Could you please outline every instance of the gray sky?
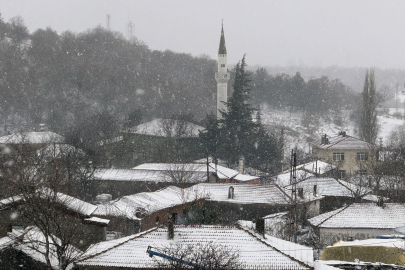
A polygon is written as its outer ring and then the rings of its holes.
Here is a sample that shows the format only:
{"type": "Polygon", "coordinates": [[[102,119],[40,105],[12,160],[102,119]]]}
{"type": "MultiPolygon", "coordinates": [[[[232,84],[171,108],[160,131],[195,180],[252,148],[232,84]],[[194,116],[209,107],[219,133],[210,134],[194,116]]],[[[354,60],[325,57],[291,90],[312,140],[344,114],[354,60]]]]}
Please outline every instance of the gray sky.
{"type": "Polygon", "coordinates": [[[219,43],[221,22],[223,18],[229,63],[236,63],[246,52],[248,65],[278,66],[295,65],[320,66],[324,67],[334,65],[351,67],[356,66],[405,69],[405,1],[383,0],[268,0],[264,1],[214,0],[160,0],[7,0],[0,0],[0,11],[5,21],[17,15],[22,16],[30,31],[49,26],[60,33],[67,30],[78,33],[97,26],[106,26],[106,15],[111,14],[110,25],[111,29],[125,33],[125,26],[130,20],[134,25],[134,35],[145,42],[151,49],[190,53],[194,55],[206,54],[215,59],[219,43]]]}

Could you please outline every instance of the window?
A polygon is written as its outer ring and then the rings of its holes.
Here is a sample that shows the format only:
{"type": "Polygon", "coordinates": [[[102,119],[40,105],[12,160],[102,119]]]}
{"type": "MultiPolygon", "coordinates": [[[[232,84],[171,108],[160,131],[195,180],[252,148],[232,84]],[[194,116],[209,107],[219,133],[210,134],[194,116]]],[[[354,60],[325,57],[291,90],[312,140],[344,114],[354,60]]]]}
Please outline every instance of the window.
{"type": "Polygon", "coordinates": [[[355,173],[358,175],[366,175],[367,173],[367,171],[365,170],[357,170],[355,173]]]}
{"type": "Polygon", "coordinates": [[[304,195],[303,188],[298,188],[298,196],[303,199],[304,197],[304,195]]]}
{"type": "Polygon", "coordinates": [[[357,160],[359,161],[363,161],[368,160],[368,153],[366,152],[358,152],[357,155],[357,160]]]}
{"type": "Polygon", "coordinates": [[[333,153],[333,161],[343,161],[344,159],[344,153],[333,153]]]}
{"type": "Polygon", "coordinates": [[[228,199],[233,199],[234,197],[234,189],[231,185],[231,187],[229,187],[228,194],[228,199]]]}
{"type": "Polygon", "coordinates": [[[225,64],[221,64],[221,67],[225,67],[225,64]]]}
{"type": "Polygon", "coordinates": [[[341,179],[345,178],[346,177],[346,173],[345,170],[338,170],[338,178],[341,179]]]}

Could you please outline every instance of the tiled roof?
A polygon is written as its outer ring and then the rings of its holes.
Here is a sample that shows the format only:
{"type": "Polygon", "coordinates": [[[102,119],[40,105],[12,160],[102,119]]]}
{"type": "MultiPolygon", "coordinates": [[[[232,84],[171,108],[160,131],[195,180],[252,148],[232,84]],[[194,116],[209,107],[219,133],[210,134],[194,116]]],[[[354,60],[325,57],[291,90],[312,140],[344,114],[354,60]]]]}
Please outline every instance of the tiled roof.
{"type": "MultiPolygon", "coordinates": [[[[197,172],[201,172],[206,174],[207,170],[207,164],[187,163],[180,164],[172,163],[145,163],[132,168],[133,170],[146,171],[162,171],[166,172],[183,171],[193,172],[193,173],[197,172]]],[[[216,173],[220,179],[231,179],[239,173],[235,170],[218,165],[216,165],[213,163],[209,163],[209,168],[208,168],[211,173],[216,173]]]]}
{"type": "Polygon", "coordinates": [[[59,143],[63,143],[64,141],[64,137],[60,135],[53,132],[47,131],[45,132],[25,132],[13,133],[13,134],[0,137],[0,144],[20,144],[24,143],[31,144],[40,144],[59,143]]]}
{"type": "Polygon", "coordinates": [[[320,160],[318,160],[316,161],[311,162],[304,164],[302,164],[296,167],[297,170],[304,170],[312,173],[323,174],[331,170],[336,168],[336,166],[320,160]]]}
{"type": "MultiPolygon", "coordinates": [[[[45,253],[45,241],[46,239],[43,233],[36,227],[27,227],[23,232],[16,234],[12,233],[7,236],[0,239],[0,250],[11,247],[22,252],[33,259],[42,263],[46,264],[45,253]]],[[[49,249],[50,254],[49,257],[52,269],[59,269],[59,261],[57,257],[56,247],[53,244],[52,238],[49,237],[50,248],[49,249]]],[[[82,253],[81,251],[70,245],[67,246],[66,254],[69,254],[67,259],[72,260],[77,259],[82,253]]],[[[69,270],[73,268],[73,263],[70,263],[66,269],[69,270]]],[[[54,239],[59,240],[57,237],[53,236],[54,239]]]]}
{"type": "Polygon", "coordinates": [[[372,149],[373,145],[354,137],[346,135],[347,136],[338,135],[340,136],[328,137],[330,143],[326,144],[322,144],[322,140],[318,140],[311,143],[313,147],[324,149],[348,150],[353,149],[372,149]]]}
{"type": "MultiPolygon", "coordinates": [[[[239,253],[239,261],[242,265],[242,269],[312,269],[309,265],[297,260],[283,251],[273,246],[274,243],[268,243],[250,232],[237,227],[230,226],[208,225],[196,225],[194,226],[174,225],[174,240],[167,240],[167,228],[158,228],[126,238],[96,244],[89,248],[77,265],[82,266],[135,268],[152,268],[156,267],[153,258],[150,258],[146,251],[149,245],[155,248],[163,248],[175,244],[190,245],[194,246],[198,244],[203,245],[214,244],[212,245],[224,246],[239,253]]],[[[280,249],[285,248],[278,245],[280,249]]]]}
{"type": "MultiPolygon", "coordinates": [[[[296,167],[296,174],[297,182],[299,182],[308,178],[316,177],[315,176],[316,174],[321,175],[326,173],[327,172],[336,168],[337,167],[333,165],[319,160],[311,162],[303,164],[302,164],[296,167]]],[[[287,170],[274,177],[275,180],[279,185],[284,187],[290,184],[290,177],[291,179],[290,173],[291,175],[290,170],[287,170]]]]}
{"type": "MultiPolygon", "coordinates": [[[[274,178],[278,185],[285,187],[289,185],[290,185],[291,177],[291,173],[289,172],[285,172],[287,173],[280,174],[274,177],[274,178]]],[[[296,176],[297,182],[303,181],[304,180],[308,178],[315,177],[315,175],[306,171],[301,170],[297,170],[299,171],[296,171],[296,176]]]]}
{"type": "MultiPolygon", "coordinates": [[[[85,216],[90,216],[96,208],[96,206],[81,200],[59,192],[55,193],[53,190],[46,188],[37,189],[34,195],[43,199],[52,198],[53,202],[63,205],[68,209],[77,213],[81,214],[85,216]]],[[[0,200],[0,209],[11,204],[24,200],[24,196],[19,195],[0,200]]],[[[24,195],[28,197],[31,195],[27,194],[28,195],[24,195]]]]}
{"type": "MultiPolygon", "coordinates": [[[[297,183],[297,188],[303,188],[304,193],[304,197],[314,193],[314,187],[316,184],[316,196],[336,196],[349,197],[353,197],[356,192],[359,192],[361,196],[368,193],[372,190],[362,187],[358,187],[358,186],[341,180],[337,180],[332,178],[309,178],[297,183]]],[[[291,184],[288,186],[284,187],[289,190],[291,189],[291,184]]]]}
{"type": "Polygon", "coordinates": [[[199,194],[199,196],[207,197],[207,200],[232,203],[245,204],[261,203],[264,204],[277,204],[284,205],[290,203],[290,198],[284,190],[276,185],[262,185],[240,184],[201,183],[185,189],[192,194],[199,194]],[[228,196],[230,187],[234,187],[234,195],[233,199],[229,199],[228,196]]]}
{"type": "MultiPolygon", "coordinates": [[[[174,182],[175,175],[171,176],[171,172],[160,171],[148,170],[120,169],[95,169],[93,180],[128,181],[151,182],[174,182]]],[[[188,176],[186,180],[189,183],[196,183],[203,182],[207,181],[207,177],[206,172],[193,172],[191,173],[184,173],[183,177],[188,176]]]]}
{"type": "Polygon", "coordinates": [[[383,207],[378,206],[374,203],[356,203],[349,206],[344,207],[331,212],[325,213],[310,219],[309,222],[314,226],[325,228],[369,228],[392,229],[405,226],[405,204],[389,203],[384,203],[383,207]]]}
{"type": "MultiPolygon", "coordinates": [[[[139,181],[162,182],[174,182],[181,178],[188,183],[196,183],[207,182],[207,164],[187,163],[180,164],[172,163],[145,163],[130,169],[98,169],[94,171],[94,180],[105,180],[128,181],[139,181]]],[[[240,174],[235,170],[224,167],[210,162],[208,168],[210,173],[215,173],[219,179],[233,179],[242,182],[253,180],[259,178],[255,176],[240,174]]]]}
{"type": "Polygon", "coordinates": [[[140,218],[136,217],[137,212],[148,214],[155,212],[159,210],[194,201],[194,200],[202,198],[193,193],[174,186],[172,186],[153,192],[144,192],[122,197],[117,199],[103,204],[97,205],[97,209],[93,213],[93,215],[106,217],[111,216],[120,216],[135,220],[140,218]]]}

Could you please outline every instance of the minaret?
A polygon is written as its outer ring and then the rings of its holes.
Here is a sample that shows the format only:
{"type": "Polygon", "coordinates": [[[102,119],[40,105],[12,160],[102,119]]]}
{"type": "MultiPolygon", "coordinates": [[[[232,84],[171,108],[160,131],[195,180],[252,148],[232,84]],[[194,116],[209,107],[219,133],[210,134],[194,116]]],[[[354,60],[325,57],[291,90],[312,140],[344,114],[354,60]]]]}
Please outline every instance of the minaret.
{"type": "Polygon", "coordinates": [[[227,68],[227,54],[224,34],[223,25],[222,23],[222,27],[219,47],[218,54],[218,72],[215,73],[215,78],[217,82],[217,119],[222,119],[222,115],[219,111],[226,111],[226,104],[223,103],[227,101],[227,85],[230,78],[230,74],[227,68]]]}

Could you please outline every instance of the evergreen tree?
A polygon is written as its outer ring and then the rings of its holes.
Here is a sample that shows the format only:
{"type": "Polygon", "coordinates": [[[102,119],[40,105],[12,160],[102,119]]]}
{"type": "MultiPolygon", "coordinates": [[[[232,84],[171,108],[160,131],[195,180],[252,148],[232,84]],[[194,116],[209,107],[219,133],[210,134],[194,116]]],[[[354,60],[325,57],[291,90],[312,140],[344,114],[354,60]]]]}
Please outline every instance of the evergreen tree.
{"type": "Polygon", "coordinates": [[[375,79],[374,74],[374,70],[367,70],[366,73],[364,86],[362,94],[363,100],[363,105],[361,118],[359,130],[360,138],[365,141],[369,143],[375,143],[378,131],[377,126],[377,118],[375,98],[376,94],[375,79]]]}
{"type": "Polygon", "coordinates": [[[252,114],[253,110],[251,106],[248,102],[250,89],[250,81],[249,74],[245,70],[246,65],[244,56],[240,63],[237,64],[235,68],[235,77],[233,87],[234,90],[232,95],[226,103],[227,107],[227,111],[221,112],[223,119],[219,122],[222,124],[221,129],[221,156],[230,164],[236,164],[243,155],[248,161],[249,159],[248,154],[253,152],[253,145],[251,140],[250,140],[257,126],[252,119],[252,114]]]}
{"type": "Polygon", "coordinates": [[[218,121],[213,115],[207,117],[206,126],[207,132],[201,134],[202,142],[205,146],[207,153],[215,158],[220,158],[226,160],[229,165],[236,165],[241,157],[245,158],[246,165],[251,166],[268,171],[275,160],[278,160],[281,152],[280,148],[274,135],[268,134],[261,123],[260,111],[255,122],[252,118],[254,110],[249,102],[250,82],[250,73],[245,71],[246,64],[244,56],[240,63],[235,66],[235,77],[233,87],[233,94],[226,103],[228,109],[222,112],[223,119],[218,121]]]}

